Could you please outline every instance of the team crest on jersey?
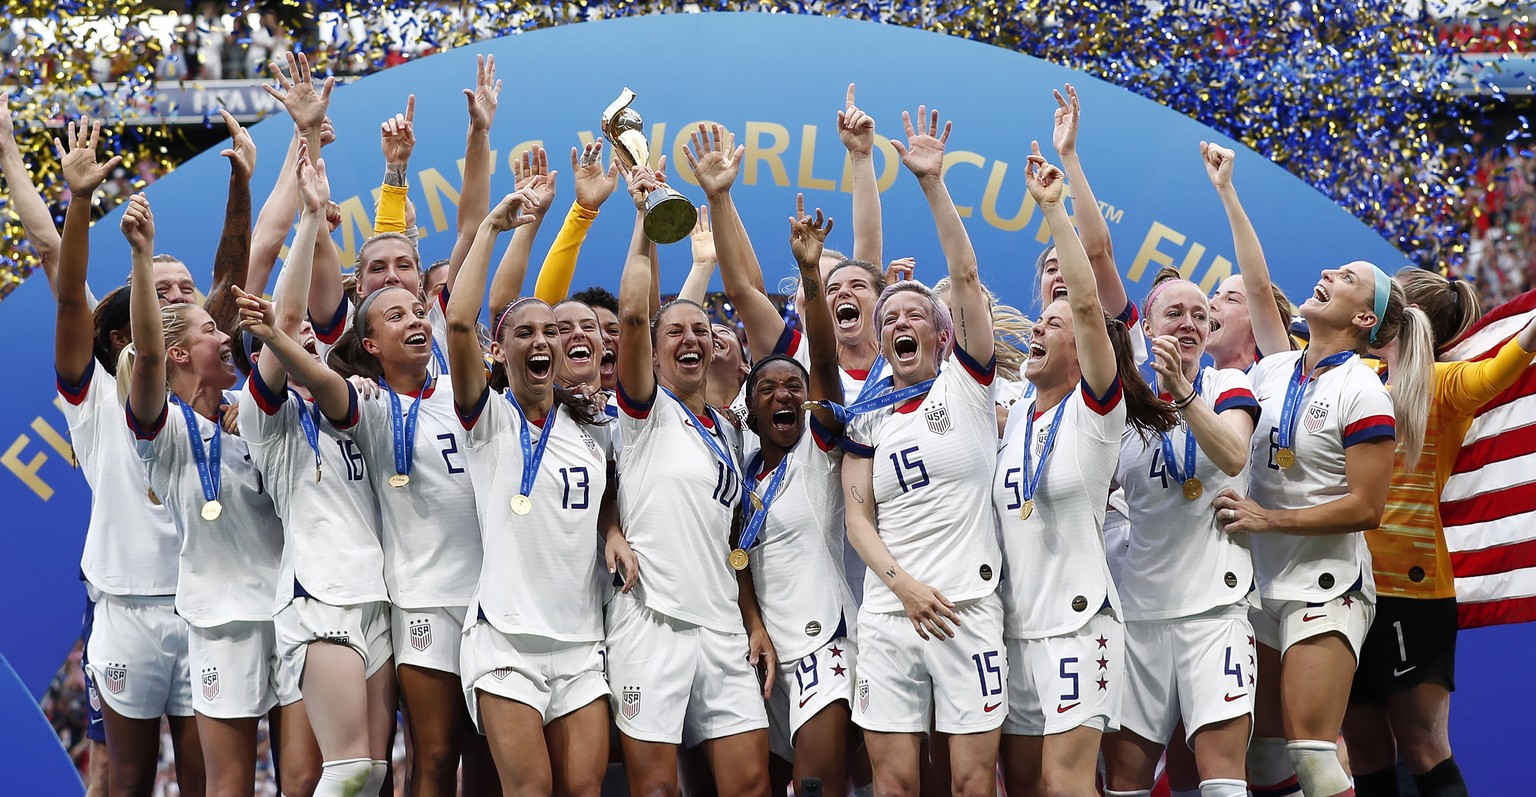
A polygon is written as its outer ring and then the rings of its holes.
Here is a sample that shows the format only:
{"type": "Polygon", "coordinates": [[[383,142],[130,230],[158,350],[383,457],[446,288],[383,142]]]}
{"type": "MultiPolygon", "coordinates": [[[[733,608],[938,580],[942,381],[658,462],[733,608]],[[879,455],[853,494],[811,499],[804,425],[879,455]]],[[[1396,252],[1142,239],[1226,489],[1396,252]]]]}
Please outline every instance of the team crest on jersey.
{"type": "Polygon", "coordinates": [[[430,647],[433,642],[430,619],[417,619],[409,622],[409,636],[412,647],[418,651],[424,651],[430,647]]]}
{"type": "Polygon", "coordinates": [[[626,719],[633,720],[641,712],[641,687],[624,687],[621,692],[621,713],[626,719]]]}
{"type": "Polygon", "coordinates": [[[1303,420],[1304,428],[1310,433],[1318,433],[1323,427],[1330,409],[1329,404],[1325,401],[1318,401],[1310,405],[1303,420]]]}
{"type": "Polygon", "coordinates": [[[950,431],[952,427],[947,408],[941,403],[926,410],[925,415],[928,427],[934,434],[942,435],[950,431]]]}
{"type": "Polygon", "coordinates": [[[859,678],[857,684],[857,692],[860,711],[863,712],[868,710],[869,700],[869,687],[867,678],[859,678]]]}
{"type": "Polygon", "coordinates": [[[594,439],[585,432],[581,433],[584,444],[592,455],[602,460],[601,452],[594,439]]]}
{"type": "Polygon", "coordinates": [[[94,684],[87,678],[87,688],[89,703],[93,711],[101,711],[101,702],[99,694],[94,684]]]}
{"type": "Polygon", "coordinates": [[[104,677],[105,685],[109,692],[116,694],[121,693],[125,687],[126,677],[126,668],[121,665],[108,665],[104,671],[104,677]]]}
{"type": "Polygon", "coordinates": [[[492,676],[498,680],[505,680],[511,673],[511,668],[506,667],[502,667],[491,672],[492,676]]]}
{"type": "Polygon", "coordinates": [[[203,698],[210,701],[214,700],[218,695],[220,691],[220,685],[219,676],[216,668],[210,668],[203,671],[201,675],[201,686],[203,698]]]}

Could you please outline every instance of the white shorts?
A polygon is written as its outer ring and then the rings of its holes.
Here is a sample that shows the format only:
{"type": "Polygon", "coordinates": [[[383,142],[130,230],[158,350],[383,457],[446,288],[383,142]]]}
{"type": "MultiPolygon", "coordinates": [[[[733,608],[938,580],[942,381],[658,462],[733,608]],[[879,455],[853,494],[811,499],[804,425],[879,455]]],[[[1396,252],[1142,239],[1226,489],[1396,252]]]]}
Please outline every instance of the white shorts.
{"type": "Polygon", "coordinates": [[[604,667],[606,652],[603,641],[565,642],[534,635],[517,635],[502,633],[486,621],[479,621],[464,632],[461,655],[462,681],[469,713],[482,734],[484,730],[478,706],[478,692],[482,691],[524,704],[540,712],[544,725],[610,695],[604,667]]]}
{"type": "Polygon", "coordinates": [[[153,719],[164,715],[189,716],[194,713],[191,671],[188,656],[188,624],[175,612],[173,596],[154,598],[103,595],[95,604],[85,655],[90,678],[97,688],[97,693],[116,714],[133,719],[153,719]]]}
{"type": "Polygon", "coordinates": [[[1162,745],[1182,718],[1188,739],[1201,727],[1253,713],[1257,669],[1254,630],[1249,620],[1246,600],[1190,617],[1151,621],[1126,621],[1125,626],[1125,688],[1120,717],[1121,727],[1162,745]]]}
{"type": "Polygon", "coordinates": [[[773,690],[768,701],[770,724],[770,746],[773,753],[788,761],[793,761],[794,740],[804,723],[835,702],[842,701],[852,707],[857,653],[854,643],[846,637],[835,637],[816,650],[797,660],[780,662],[773,690]]]}
{"type": "Polygon", "coordinates": [[[1009,712],[1002,732],[1011,735],[1034,736],[1053,735],[1086,726],[1103,732],[1117,729],[1123,683],[1124,657],[1124,634],[1121,620],[1102,610],[1076,631],[1057,636],[1034,639],[1007,639],[1007,648],[1014,675],[1008,685],[1009,712]]]}
{"type": "Polygon", "coordinates": [[[747,660],[748,642],[746,634],[729,634],[679,621],[645,607],[633,594],[620,594],[609,603],[606,614],[609,676],[615,720],[620,731],[632,738],[648,742],[695,745],[699,742],[766,728],[768,721],[758,676],[747,660]]]}
{"type": "Polygon", "coordinates": [[[292,697],[282,705],[297,701],[297,677],[283,679],[281,662],[277,655],[273,623],[269,621],[236,621],[209,628],[189,627],[189,649],[194,705],[197,714],[222,719],[260,717],[280,702],[279,686],[284,690],[283,697],[292,697]]]}
{"type": "Polygon", "coordinates": [[[313,598],[297,597],[276,615],[274,622],[278,650],[286,671],[297,675],[302,680],[310,643],[323,642],[346,646],[359,654],[364,664],[365,676],[372,677],[392,656],[390,633],[390,606],[383,602],[371,602],[357,605],[334,606],[313,598]]]}
{"type": "Polygon", "coordinates": [[[1009,659],[1003,643],[1003,611],[1000,597],[995,593],[955,606],[960,624],[954,638],[922,640],[905,614],[874,613],[861,609],[858,620],[859,658],[853,705],[853,720],[865,730],[893,733],[928,733],[932,715],[934,728],[943,733],[966,734],[996,730],[1008,713],[1009,659]]]}
{"type": "Polygon", "coordinates": [[[1258,642],[1284,653],[1292,644],[1334,631],[1344,636],[1357,661],[1363,642],[1375,613],[1375,604],[1360,591],[1350,591],[1322,604],[1294,601],[1264,600],[1261,608],[1251,613],[1250,617],[1258,642]]]}
{"type": "Polygon", "coordinates": [[[392,608],[390,628],[396,667],[407,665],[456,674],[460,673],[460,652],[467,608],[455,607],[416,609],[392,608]]]}

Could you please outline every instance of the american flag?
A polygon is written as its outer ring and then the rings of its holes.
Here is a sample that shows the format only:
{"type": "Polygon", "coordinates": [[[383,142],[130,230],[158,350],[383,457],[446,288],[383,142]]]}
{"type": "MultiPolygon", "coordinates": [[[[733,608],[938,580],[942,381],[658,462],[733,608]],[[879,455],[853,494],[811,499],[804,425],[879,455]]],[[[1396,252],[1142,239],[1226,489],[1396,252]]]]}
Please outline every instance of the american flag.
{"type": "MultiPolygon", "coordinates": [[[[1528,368],[1515,384],[1477,411],[1442,496],[1441,514],[1456,581],[1460,628],[1536,621],[1536,368],[1528,368]]],[[[1444,360],[1479,360],[1491,356],[1536,316],[1536,292],[1526,292],[1488,313],[1440,359],[1444,360]]]]}

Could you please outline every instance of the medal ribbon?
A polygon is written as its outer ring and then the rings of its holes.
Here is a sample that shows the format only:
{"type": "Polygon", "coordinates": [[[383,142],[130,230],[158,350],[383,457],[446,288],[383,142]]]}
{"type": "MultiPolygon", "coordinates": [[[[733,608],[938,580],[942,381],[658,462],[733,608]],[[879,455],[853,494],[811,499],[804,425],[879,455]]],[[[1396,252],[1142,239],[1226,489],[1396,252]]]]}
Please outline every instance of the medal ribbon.
{"type": "MultiPolygon", "coordinates": [[[[786,451],[781,461],[772,474],[766,493],[761,496],[762,506],[759,510],[752,510],[749,502],[747,510],[751,514],[745,529],[741,535],[738,546],[742,550],[750,550],[765,523],[768,512],[775,499],[787,470],[792,451],[786,451]]],[[[761,458],[760,454],[754,458],[753,466],[748,472],[756,471],[756,464],[761,458]]],[[[755,488],[759,481],[754,480],[750,487],[755,488]]]]}
{"type": "MultiPolygon", "coordinates": [[[[323,466],[318,441],[318,431],[315,419],[310,413],[310,408],[295,389],[289,386],[288,391],[294,401],[297,402],[299,422],[307,442],[314,454],[317,475],[323,466]]],[[[314,411],[318,412],[318,406],[314,411]]]]}
{"type": "Polygon", "coordinates": [[[850,405],[844,406],[829,400],[821,400],[814,403],[833,412],[834,416],[842,423],[847,424],[859,415],[897,404],[930,391],[937,377],[899,389],[893,389],[893,378],[888,376],[879,380],[873,389],[867,381],[858,399],[850,405]]]}
{"type": "Polygon", "coordinates": [[[1345,363],[1357,354],[1351,351],[1341,351],[1322,359],[1313,370],[1303,375],[1302,370],[1305,360],[1305,353],[1298,357],[1292,377],[1287,386],[1278,429],[1278,443],[1280,448],[1293,450],[1294,430],[1297,412],[1304,397],[1307,386],[1318,371],[1345,363]]]}
{"type": "MultiPolygon", "coordinates": [[[[695,422],[688,425],[693,428],[717,459],[721,462],[742,482],[741,475],[734,456],[729,455],[709,431],[705,429],[701,423],[695,422]]],[[[694,414],[681,399],[668,389],[658,383],[656,387],[677,403],[689,418],[693,418],[694,414]]],[[[720,420],[714,416],[713,408],[707,408],[718,426],[720,420]]]]}
{"type": "Polygon", "coordinates": [[[1065,407],[1070,396],[1058,404],[1043,447],[1038,467],[1031,472],[1031,465],[1033,441],[1033,428],[1035,417],[1035,404],[1031,404],[1027,418],[1025,433],[1025,442],[1022,463],[1025,478],[1022,486],[1024,501],[1032,501],[1037,492],[1039,483],[1045,469],[1048,458],[1053,449],[1055,438],[1063,417],[1065,407]]]}
{"type": "Polygon", "coordinates": [[[547,417],[536,447],[532,443],[528,420],[509,387],[504,395],[521,420],[519,427],[519,439],[523,460],[523,470],[520,483],[520,496],[530,496],[558,414],[558,405],[552,405],[547,417]]]}
{"type": "Polygon", "coordinates": [[[438,374],[443,375],[448,374],[448,365],[445,357],[440,347],[435,335],[434,335],[431,342],[432,353],[439,369],[438,374]]]}
{"type": "Polygon", "coordinates": [[[878,353],[867,373],[867,378],[862,385],[855,402],[860,401],[876,395],[883,385],[889,385],[889,377],[881,379],[877,376],[885,369],[886,363],[882,353],[878,353]]]}
{"type": "MultiPolygon", "coordinates": [[[[1176,483],[1181,485],[1194,475],[1195,467],[1196,439],[1186,424],[1182,424],[1185,428],[1185,447],[1182,471],[1175,460],[1172,442],[1168,433],[1160,433],[1163,456],[1166,470],[1176,483]]],[[[1201,392],[1204,370],[1200,368],[1193,385],[1193,392],[1197,397],[1201,392]]]]}
{"type": "MultiPolygon", "coordinates": [[[[393,447],[396,473],[409,476],[412,470],[413,462],[414,442],[418,413],[423,400],[419,397],[406,414],[402,423],[401,401],[397,394],[381,376],[379,382],[389,396],[392,408],[391,421],[393,437],[393,447]]],[[[423,390],[431,384],[429,379],[423,390]]]]}
{"type": "Polygon", "coordinates": [[[173,396],[170,400],[180,408],[187,427],[195,465],[198,472],[205,501],[213,501],[218,498],[221,488],[221,424],[215,418],[213,435],[206,450],[203,445],[196,414],[189,404],[181,401],[173,396]]]}

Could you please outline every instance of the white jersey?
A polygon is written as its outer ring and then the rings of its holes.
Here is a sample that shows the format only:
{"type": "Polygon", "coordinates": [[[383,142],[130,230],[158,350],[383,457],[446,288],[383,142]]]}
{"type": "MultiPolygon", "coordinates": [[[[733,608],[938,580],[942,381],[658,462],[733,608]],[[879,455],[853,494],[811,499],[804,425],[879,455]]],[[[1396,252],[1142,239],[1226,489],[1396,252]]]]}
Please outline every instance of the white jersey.
{"type": "Polygon", "coordinates": [[[418,397],[408,393],[398,394],[400,409],[396,417],[387,389],[371,400],[359,401],[358,423],[350,431],[363,455],[381,514],[385,581],[392,604],[405,610],[468,606],[481,568],[481,548],[473,486],[469,475],[464,431],[457,417],[450,380],[444,377],[430,380],[421,392],[408,485],[392,488],[388,481],[397,474],[392,418],[397,417],[402,427],[418,397]]]}
{"type": "Polygon", "coordinates": [[[1126,422],[1126,406],[1118,376],[1102,398],[1093,395],[1085,383],[1080,383],[1058,404],[1036,417],[1028,440],[1026,433],[1035,404],[1017,406],[1010,414],[991,482],[991,501],[995,510],[1006,564],[1004,575],[1005,638],[1034,639],[1066,634],[1084,626],[1106,603],[1119,615],[1118,596],[1108,568],[1103,537],[1107,499],[1126,422]],[[1027,518],[1021,518],[1029,475],[1023,467],[1025,445],[1030,447],[1030,469],[1042,468],[1041,455],[1059,406],[1062,416],[1027,518]]]}
{"type": "Polygon", "coordinates": [[[91,489],[92,510],[80,567],[93,601],[102,593],[124,596],[166,596],[176,594],[180,542],[174,521],[157,496],[152,498],[146,470],[135,451],[133,434],[122,424],[123,405],[118,396],[116,383],[92,357],[80,384],[72,386],[59,377],[57,385],[76,460],[91,489]]]}
{"type": "MultiPolygon", "coordinates": [[[[220,433],[220,488],[217,498],[223,509],[214,521],[205,520],[201,514],[207,500],[192,449],[192,438],[177,398],[169,396],[158,423],[150,428],[139,427],[128,410],[126,420],[136,436],[136,453],[147,466],[150,484],[167,508],[179,532],[181,543],[176,611],[193,626],[209,628],[235,621],[271,621],[283,538],[282,524],[244,440],[234,435],[220,433]]],[[[197,442],[206,451],[218,427],[214,422],[194,412],[197,442]]]]}
{"type": "Polygon", "coordinates": [[[520,493],[524,461],[519,432],[523,418],[502,393],[487,390],[473,413],[459,418],[467,432],[466,445],[484,551],[478,585],[467,617],[484,619],[502,633],[528,635],[569,642],[586,642],[604,639],[602,604],[608,574],[599,553],[598,512],[607,486],[612,453],[608,424],[587,426],[577,423],[566,406],[557,403],[543,426],[529,422],[530,444],[535,451],[548,423],[554,424],[529,497],[533,507],[525,517],[514,514],[509,504],[520,493]]]}
{"type": "Polygon", "coordinates": [[[240,396],[240,429],[262,474],[286,533],[276,593],[276,611],[289,604],[296,595],[312,597],[335,607],[388,600],[379,532],[378,510],[362,454],[351,435],[327,423],[314,403],[302,401],[283,384],[275,390],[265,384],[254,368],[240,396]],[[312,421],[322,468],[316,473],[316,450],[312,448],[300,419],[301,412],[312,421]]]}
{"type": "MultiPolygon", "coordinates": [[[[1117,480],[1129,505],[1130,528],[1122,566],[1116,577],[1127,620],[1161,620],[1190,616],[1233,603],[1247,596],[1253,587],[1253,569],[1248,534],[1229,535],[1218,524],[1212,501],[1227,488],[1242,496],[1248,489],[1248,466],[1236,476],[1229,476],[1211,462],[1197,442],[1194,453],[1194,476],[1201,481],[1202,491],[1198,499],[1188,500],[1166,461],[1161,435],[1145,440],[1128,428],[1122,437],[1117,480]]],[[[1218,415],[1234,408],[1256,414],[1258,406],[1246,374],[1238,370],[1202,367],[1200,396],[1218,415]]],[[[1185,423],[1168,433],[1177,470],[1183,474],[1189,427],[1185,423]]]]}
{"type": "MultiPolygon", "coordinates": [[[[450,293],[445,289],[435,298],[427,301],[427,320],[432,330],[432,358],[428,365],[429,378],[435,378],[449,374],[446,345],[447,335],[446,308],[450,293]]],[[[310,319],[317,338],[316,346],[322,360],[326,360],[331,349],[340,338],[354,323],[356,308],[349,295],[344,295],[331,319],[310,319]]]]}
{"type": "MultiPolygon", "coordinates": [[[[1293,443],[1295,465],[1282,470],[1274,460],[1279,447],[1279,424],[1287,389],[1304,350],[1267,356],[1251,371],[1254,389],[1262,411],[1252,440],[1250,497],[1266,508],[1286,510],[1310,508],[1348,495],[1345,449],[1353,445],[1395,437],[1394,409],[1389,393],[1376,374],[1356,356],[1310,380],[1296,412],[1293,443]]],[[[1253,536],[1252,547],[1262,600],[1324,602],[1357,588],[1374,600],[1375,590],[1369,551],[1363,533],[1305,536],[1271,532],[1253,536]]]]}
{"type": "Polygon", "coordinates": [[[744,633],[735,572],[728,563],[732,528],[741,497],[739,443],[736,430],[713,412],[701,420],[657,386],[651,403],[636,402],[619,391],[620,410],[619,427],[625,442],[619,458],[619,509],[624,534],[639,560],[640,584],[634,591],[647,608],[660,614],[726,634],[744,633]],[[697,432],[699,424],[734,462],[735,471],[719,461],[697,432]]]}
{"type": "MultiPolygon", "coordinates": [[[[750,550],[753,579],[762,615],[781,663],[795,662],[829,642],[843,623],[856,617],[856,606],[844,575],[843,554],[846,538],[841,479],[842,452],[812,417],[799,442],[785,455],[790,460],[759,536],[759,543],[750,550]]],[[[766,499],[774,469],[763,470],[760,451],[752,451],[748,457],[748,478],[757,480],[756,493],[766,499]]]]}
{"type": "MultiPolygon", "coordinates": [[[[996,450],[996,415],[988,390],[995,363],[978,364],[958,348],[951,364],[940,372],[927,395],[901,405],[860,415],[848,426],[844,447],[850,454],[873,459],[873,486],[878,532],[894,558],[913,578],[930,586],[957,603],[982,597],[995,591],[1002,562],[987,494],[993,466],[988,453],[996,450]]],[[[905,611],[898,597],[879,578],[865,578],[863,610],[881,613],[901,613],[905,611]]]]}

